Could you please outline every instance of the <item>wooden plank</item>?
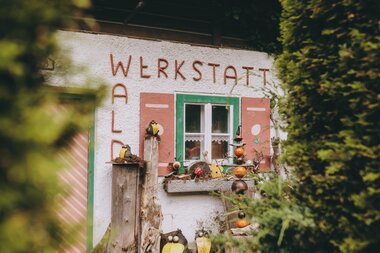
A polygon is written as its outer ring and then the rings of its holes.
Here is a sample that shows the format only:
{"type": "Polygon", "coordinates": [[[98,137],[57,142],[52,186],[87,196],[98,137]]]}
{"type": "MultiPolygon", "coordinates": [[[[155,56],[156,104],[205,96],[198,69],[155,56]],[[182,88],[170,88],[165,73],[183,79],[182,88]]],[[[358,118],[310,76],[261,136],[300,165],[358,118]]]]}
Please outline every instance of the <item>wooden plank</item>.
{"type": "MultiPolygon", "coordinates": [[[[233,180],[217,179],[211,179],[207,180],[172,180],[167,182],[167,193],[176,193],[197,192],[221,191],[230,191],[233,180]]],[[[254,180],[250,179],[243,180],[246,182],[249,188],[254,186],[254,180]]]]}
{"type": "Polygon", "coordinates": [[[113,253],[114,252],[137,252],[138,229],[139,225],[139,217],[138,213],[139,207],[139,202],[137,197],[139,192],[139,168],[138,164],[113,164],[112,173],[112,196],[111,219],[111,228],[110,241],[107,248],[107,252],[113,253]]]}

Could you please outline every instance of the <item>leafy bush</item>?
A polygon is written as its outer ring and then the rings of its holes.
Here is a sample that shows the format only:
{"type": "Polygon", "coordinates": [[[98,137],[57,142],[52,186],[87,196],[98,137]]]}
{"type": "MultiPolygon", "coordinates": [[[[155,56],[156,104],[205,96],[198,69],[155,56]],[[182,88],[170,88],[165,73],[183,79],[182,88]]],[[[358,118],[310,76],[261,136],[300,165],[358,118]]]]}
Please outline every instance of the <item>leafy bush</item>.
{"type": "MultiPolygon", "coordinates": [[[[284,51],[278,59],[278,68],[279,76],[287,93],[282,112],[286,116],[288,139],[285,145],[285,161],[294,168],[294,172],[300,183],[297,193],[297,198],[311,209],[317,228],[311,238],[315,241],[311,251],[334,252],[367,252],[374,251],[380,247],[380,164],[379,160],[380,122],[379,84],[380,62],[380,6],[377,1],[319,1],[282,0],[283,10],[281,28],[284,51]]],[[[311,240],[309,237],[301,240],[311,240]]]]}
{"type": "MultiPolygon", "coordinates": [[[[281,0],[282,6],[281,32],[283,47],[283,51],[277,60],[278,76],[287,95],[280,102],[280,110],[286,124],[287,140],[284,144],[283,162],[292,167],[291,173],[295,178],[291,187],[276,179],[263,184],[267,197],[260,200],[245,200],[239,202],[252,216],[252,220],[259,224],[260,231],[255,233],[255,240],[246,242],[245,248],[258,249],[262,252],[377,252],[380,247],[380,130],[380,4],[374,0],[303,1],[297,0],[281,0]]],[[[239,245],[233,240],[228,240],[224,245],[239,245]]]]}
{"type": "Polygon", "coordinates": [[[47,91],[40,69],[41,64],[58,49],[53,35],[57,29],[69,23],[69,16],[78,14],[79,8],[89,3],[88,1],[74,0],[69,1],[63,0],[32,0],[28,1],[18,0],[6,1],[0,0],[0,68],[0,247],[0,252],[5,253],[30,252],[57,252],[59,245],[63,242],[65,234],[56,216],[56,195],[62,190],[57,183],[57,172],[61,165],[57,159],[62,150],[73,135],[88,126],[89,122],[88,112],[89,100],[83,103],[74,103],[66,112],[59,115],[55,114],[53,110],[58,101],[57,93],[47,91]]]}
{"type": "Polygon", "coordinates": [[[230,236],[219,236],[215,238],[214,242],[223,248],[239,247],[244,252],[249,250],[265,252],[310,252],[309,242],[300,239],[310,236],[314,232],[315,226],[312,215],[307,207],[300,204],[294,196],[294,191],[293,182],[284,180],[280,177],[276,176],[275,177],[258,185],[257,190],[262,193],[263,198],[251,198],[246,196],[242,196],[229,198],[236,206],[240,210],[247,214],[251,219],[251,224],[258,225],[258,229],[255,229],[249,233],[253,237],[248,240],[237,240],[230,236]]]}

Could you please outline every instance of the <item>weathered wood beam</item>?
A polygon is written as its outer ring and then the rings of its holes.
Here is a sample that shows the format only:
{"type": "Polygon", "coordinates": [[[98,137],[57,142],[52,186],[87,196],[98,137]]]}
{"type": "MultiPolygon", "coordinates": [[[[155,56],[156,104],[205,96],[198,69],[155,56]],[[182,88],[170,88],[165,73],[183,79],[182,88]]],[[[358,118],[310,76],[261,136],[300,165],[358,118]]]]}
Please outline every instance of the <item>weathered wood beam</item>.
{"type": "Polygon", "coordinates": [[[140,188],[139,190],[140,182],[140,167],[138,163],[134,163],[130,164],[113,164],[112,169],[112,190],[111,223],[110,240],[107,247],[107,252],[112,253],[119,253],[124,252],[128,253],[137,252],[139,237],[139,209],[140,205],[139,196],[140,188]]]}
{"type": "Polygon", "coordinates": [[[157,181],[158,175],[158,143],[156,137],[150,137],[144,140],[144,159],[146,164],[142,187],[140,216],[141,222],[141,235],[140,252],[149,252],[154,253],[160,251],[160,231],[163,218],[161,207],[158,197],[157,181]]]}

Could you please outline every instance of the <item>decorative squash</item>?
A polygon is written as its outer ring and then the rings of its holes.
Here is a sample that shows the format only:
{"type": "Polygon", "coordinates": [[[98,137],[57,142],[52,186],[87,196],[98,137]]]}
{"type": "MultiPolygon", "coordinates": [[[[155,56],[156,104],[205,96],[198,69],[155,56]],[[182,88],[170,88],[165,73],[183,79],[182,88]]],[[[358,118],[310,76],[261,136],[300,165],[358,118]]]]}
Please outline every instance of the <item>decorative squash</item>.
{"type": "Polygon", "coordinates": [[[238,219],[236,222],[236,226],[239,228],[243,228],[249,225],[249,223],[247,219],[243,218],[244,219],[238,219]]]}
{"type": "Polygon", "coordinates": [[[239,157],[244,155],[245,150],[244,149],[243,147],[238,147],[234,149],[234,152],[235,156],[239,157]]]}
{"type": "Polygon", "coordinates": [[[242,177],[246,176],[247,172],[247,169],[244,167],[240,166],[236,167],[234,169],[234,175],[239,178],[244,178],[242,177]]]}

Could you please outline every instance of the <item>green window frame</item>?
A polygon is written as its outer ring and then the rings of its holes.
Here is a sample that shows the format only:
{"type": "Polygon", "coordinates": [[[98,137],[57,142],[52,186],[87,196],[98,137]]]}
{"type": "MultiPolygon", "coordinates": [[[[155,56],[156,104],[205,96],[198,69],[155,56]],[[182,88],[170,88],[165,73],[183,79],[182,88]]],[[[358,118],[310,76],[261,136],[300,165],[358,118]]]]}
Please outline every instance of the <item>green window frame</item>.
{"type": "Polygon", "coordinates": [[[176,158],[181,161],[185,161],[184,146],[184,124],[185,118],[184,120],[185,111],[184,113],[186,103],[215,104],[227,105],[232,106],[233,114],[232,124],[233,126],[232,133],[234,134],[236,131],[240,122],[240,97],[212,96],[206,95],[184,94],[176,94],[176,158]]]}

